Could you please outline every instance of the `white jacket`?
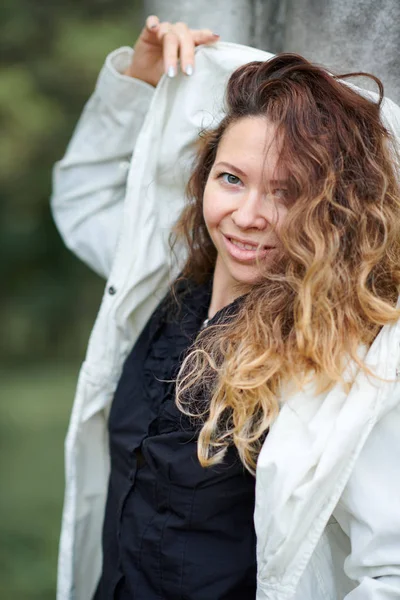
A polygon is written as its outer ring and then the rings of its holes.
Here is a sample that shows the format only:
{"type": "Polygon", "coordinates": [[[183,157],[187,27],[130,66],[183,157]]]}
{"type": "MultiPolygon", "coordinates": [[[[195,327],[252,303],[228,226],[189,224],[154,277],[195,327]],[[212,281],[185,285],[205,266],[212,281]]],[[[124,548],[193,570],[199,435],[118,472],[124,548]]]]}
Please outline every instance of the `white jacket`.
{"type": "MultiPolygon", "coordinates": [[[[254,60],[267,60],[271,54],[233,44],[221,43],[197,50],[194,76],[162,79],[156,90],[146,84],[119,74],[132,54],[125,47],[109,56],[63,160],[55,166],[52,208],[55,220],[67,246],[107,281],[102,302],[90,339],[86,359],[82,365],[66,443],[66,488],[59,561],[58,600],[91,600],[101,570],[101,532],[109,469],[109,459],[106,423],[110,404],[125,359],[143,327],[183,262],[171,268],[168,247],[168,234],[182,207],[184,186],[199,130],[217,123],[221,116],[223,90],[230,73],[239,65],[254,60]]],[[[314,396],[311,386],[285,403],[262,448],[257,467],[255,521],[257,536],[258,570],[257,600],[400,600],[400,384],[394,381],[400,362],[400,324],[383,328],[367,354],[367,361],[386,382],[359,374],[349,394],[337,387],[323,396],[314,396]]],[[[387,99],[382,106],[386,121],[400,138],[400,109],[387,99]]]]}

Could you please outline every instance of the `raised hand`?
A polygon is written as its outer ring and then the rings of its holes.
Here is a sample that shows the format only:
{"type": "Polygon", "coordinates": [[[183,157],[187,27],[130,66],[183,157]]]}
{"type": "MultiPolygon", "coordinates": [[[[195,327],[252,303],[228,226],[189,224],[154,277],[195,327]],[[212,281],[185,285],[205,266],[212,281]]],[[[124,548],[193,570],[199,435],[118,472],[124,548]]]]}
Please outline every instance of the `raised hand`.
{"type": "Polygon", "coordinates": [[[124,74],[143,80],[155,87],[159,81],[164,72],[170,77],[177,75],[179,59],[182,72],[189,76],[194,72],[194,48],[199,45],[216,42],[220,36],[207,29],[196,30],[190,28],[183,22],[172,23],[168,22],[160,22],[157,16],[152,15],[146,19],[146,23],[134,47],[133,60],[124,74]]]}

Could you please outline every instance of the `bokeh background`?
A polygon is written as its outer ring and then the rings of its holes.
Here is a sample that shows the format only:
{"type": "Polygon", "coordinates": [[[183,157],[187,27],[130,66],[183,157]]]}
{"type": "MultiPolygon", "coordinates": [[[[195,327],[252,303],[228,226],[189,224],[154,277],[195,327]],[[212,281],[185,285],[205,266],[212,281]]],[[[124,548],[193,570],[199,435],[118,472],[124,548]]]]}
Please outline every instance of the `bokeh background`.
{"type": "Polygon", "coordinates": [[[297,52],[338,72],[367,70],[382,78],[388,96],[400,104],[400,0],[82,0],[75,2],[68,0],[2,0],[0,6],[0,426],[0,600],[53,600],[55,596],[56,564],[63,491],[63,444],[78,373],[105,284],[65,248],[53,223],[49,207],[52,164],[62,156],[84,104],[93,89],[97,75],[108,52],[119,46],[133,44],[147,15],[153,13],[172,21],[183,20],[193,27],[208,27],[220,34],[223,40],[248,44],[274,52],[286,51],[297,52]]]}
{"type": "Polygon", "coordinates": [[[83,106],[91,92],[104,59],[108,52],[121,45],[132,45],[141,27],[140,2],[121,0],[82,0],[75,2],[64,0],[3,0],[0,4],[0,193],[0,473],[0,599],[5,600],[54,600],[58,541],[63,493],[63,442],[73,398],[79,366],[83,359],[90,330],[96,315],[104,283],[64,247],[52,220],[49,208],[52,164],[61,158],[83,106]]]}

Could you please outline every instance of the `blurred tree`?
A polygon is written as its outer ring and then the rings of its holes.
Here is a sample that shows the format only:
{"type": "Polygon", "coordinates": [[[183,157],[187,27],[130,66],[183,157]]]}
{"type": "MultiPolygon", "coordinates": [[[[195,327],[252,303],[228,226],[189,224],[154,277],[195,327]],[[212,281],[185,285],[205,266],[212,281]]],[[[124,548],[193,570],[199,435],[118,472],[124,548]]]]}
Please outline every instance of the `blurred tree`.
{"type": "Polygon", "coordinates": [[[0,6],[0,49],[2,60],[0,68],[0,274],[2,285],[0,297],[0,321],[1,331],[0,360],[5,364],[57,357],[76,358],[83,355],[96,304],[99,300],[103,283],[63,247],[53,223],[49,209],[52,164],[62,156],[84,103],[91,93],[99,70],[107,53],[119,45],[132,45],[141,26],[140,1],[84,0],[77,4],[64,0],[54,3],[47,0],[35,4],[26,0],[5,0],[0,6]]]}

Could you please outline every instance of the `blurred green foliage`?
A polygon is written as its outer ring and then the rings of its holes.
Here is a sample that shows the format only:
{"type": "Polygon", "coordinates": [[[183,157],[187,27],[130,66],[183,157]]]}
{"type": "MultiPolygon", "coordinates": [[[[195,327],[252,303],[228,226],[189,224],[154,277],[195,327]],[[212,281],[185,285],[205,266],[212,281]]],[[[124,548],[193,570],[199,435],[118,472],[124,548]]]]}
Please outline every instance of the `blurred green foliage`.
{"type": "Polygon", "coordinates": [[[141,26],[141,1],[83,0],[72,4],[66,0],[33,2],[26,0],[3,0],[0,6],[0,316],[1,337],[0,354],[0,468],[2,487],[0,498],[0,598],[10,600],[53,600],[55,596],[56,565],[64,482],[63,469],[63,443],[77,379],[78,365],[84,354],[90,330],[99,305],[104,283],[65,248],[52,220],[49,204],[53,163],[62,157],[85,102],[93,90],[97,75],[108,52],[121,45],[132,45],[141,26]]]}
{"type": "Polygon", "coordinates": [[[63,439],[77,378],[77,367],[45,366],[0,372],[0,466],[2,486],[0,497],[0,596],[1,600],[54,600],[57,565],[57,552],[60,527],[63,490],[63,439]]]}
{"type": "Polygon", "coordinates": [[[52,164],[61,158],[83,106],[93,89],[97,75],[108,52],[121,45],[132,45],[141,27],[141,2],[137,0],[83,0],[73,3],[66,0],[33,2],[26,0],[4,0],[0,5],[0,133],[0,278],[2,285],[0,300],[0,325],[2,332],[0,348],[0,362],[7,365],[25,364],[29,361],[82,358],[104,283],[76,259],[64,247],[53,223],[49,208],[52,164]]]}

